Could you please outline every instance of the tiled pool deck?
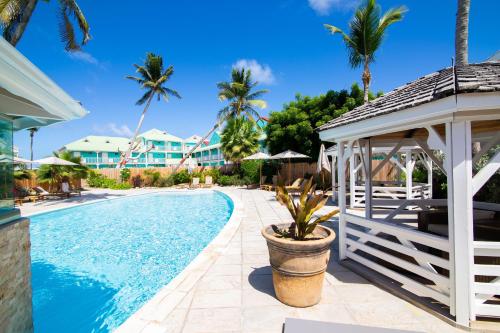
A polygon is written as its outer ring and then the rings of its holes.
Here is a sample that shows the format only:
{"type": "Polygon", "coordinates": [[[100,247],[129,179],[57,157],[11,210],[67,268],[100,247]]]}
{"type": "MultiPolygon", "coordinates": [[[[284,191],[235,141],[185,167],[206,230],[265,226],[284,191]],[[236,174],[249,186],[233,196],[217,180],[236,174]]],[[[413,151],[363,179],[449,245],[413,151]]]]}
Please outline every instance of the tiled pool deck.
{"type": "MultiPolygon", "coordinates": [[[[289,317],[368,326],[392,328],[414,332],[464,332],[447,324],[426,312],[378,288],[359,276],[338,264],[336,253],[337,242],[333,245],[332,258],[326,277],[322,300],[317,306],[301,309],[289,307],[279,302],[274,295],[266,245],[259,232],[262,227],[271,224],[289,221],[289,212],[275,200],[272,193],[258,190],[234,189],[221,189],[240,202],[239,220],[234,231],[226,234],[232,236],[227,245],[223,242],[219,242],[209,259],[210,265],[191,274],[184,275],[182,283],[168,291],[168,296],[149,306],[138,321],[134,316],[120,328],[119,332],[151,333],[156,332],[281,332],[285,318],[289,317]]],[[[124,191],[120,192],[97,190],[82,195],[82,198],[57,203],[26,204],[23,208],[23,213],[30,214],[37,212],[110,197],[146,192],[149,190],[124,191]]],[[[337,229],[336,220],[329,226],[337,229]]]]}

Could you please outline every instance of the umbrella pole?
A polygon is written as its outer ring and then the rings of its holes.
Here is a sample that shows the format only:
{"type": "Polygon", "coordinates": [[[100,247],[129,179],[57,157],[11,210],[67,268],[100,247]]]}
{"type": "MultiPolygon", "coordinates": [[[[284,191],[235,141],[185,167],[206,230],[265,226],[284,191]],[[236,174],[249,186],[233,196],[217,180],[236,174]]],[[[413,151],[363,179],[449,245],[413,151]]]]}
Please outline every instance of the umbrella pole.
{"type": "Polygon", "coordinates": [[[289,172],[288,185],[291,185],[291,160],[289,157],[289,172]]]}

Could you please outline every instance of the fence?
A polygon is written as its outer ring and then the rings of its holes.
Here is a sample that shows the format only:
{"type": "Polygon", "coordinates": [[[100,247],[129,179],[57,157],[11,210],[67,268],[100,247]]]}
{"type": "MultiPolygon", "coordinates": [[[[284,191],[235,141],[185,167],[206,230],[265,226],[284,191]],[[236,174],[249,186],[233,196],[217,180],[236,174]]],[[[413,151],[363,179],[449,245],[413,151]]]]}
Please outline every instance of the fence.
{"type": "MultiPolygon", "coordinates": [[[[284,162],[278,165],[277,171],[286,181],[290,182],[298,178],[303,178],[316,174],[317,162],[309,163],[305,162],[291,163],[284,162]]],[[[157,167],[155,168],[129,168],[132,177],[139,175],[144,178],[146,170],[154,170],[159,172],[162,177],[170,176],[174,171],[176,167],[157,167]]],[[[387,163],[377,175],[377,180],[383,181],[396,180],[397,178],[397,170],[387,163]]],[[[112,168],[108,168],[106,169],[95,169],[93,170],[111,179],[120,180],[120,169],[112,168]]],[[[230,173],[235,165],[229,164],[225,165],[216,167],[223,173],[230,173]]],[[[197,172],[214,168],[210,166],[200,166],[193,168],[193,172],[197,172]]],[[[331,181],[331,175],[328,173],[324,173],[324,182],[328,185],[331,181]]],[[[374,160],[373,165],[374,168],[381,162],[374,160]]]]}
{"type": "MultiPolygon", "coordinates": [[[[15,180],[15,183],[16,187],[23,188],[28,188],[41,187],[45,189],[45,190],[49,190],[49,184],[47,183],[40,183],[34,175],[31,179],[15,180]]],[[[82,180],[78,179],[75,179],[70,181],[72,187],[75,188],[81,188],[82,186],[82,180]]]]}

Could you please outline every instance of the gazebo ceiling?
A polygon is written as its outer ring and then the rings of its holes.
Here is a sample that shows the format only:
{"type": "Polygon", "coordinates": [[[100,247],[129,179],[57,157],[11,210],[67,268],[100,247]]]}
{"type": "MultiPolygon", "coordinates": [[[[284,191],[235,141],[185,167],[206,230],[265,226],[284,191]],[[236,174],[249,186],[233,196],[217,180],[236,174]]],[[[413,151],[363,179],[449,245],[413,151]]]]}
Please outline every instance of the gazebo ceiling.
{"type": "Polygon", "coordinates": [[[364,105],[358,107],[329,122],[318,128],[318,131],[323,131],[334,128],[408,109],[450,96],[471,93],[500,92],[500,62],[487,62],[485,63],[473,64],[452,68],[446,68],[420,78],[396,89],[364,105]],[[453,69],[455,69],[455,76],[453,69]]]}

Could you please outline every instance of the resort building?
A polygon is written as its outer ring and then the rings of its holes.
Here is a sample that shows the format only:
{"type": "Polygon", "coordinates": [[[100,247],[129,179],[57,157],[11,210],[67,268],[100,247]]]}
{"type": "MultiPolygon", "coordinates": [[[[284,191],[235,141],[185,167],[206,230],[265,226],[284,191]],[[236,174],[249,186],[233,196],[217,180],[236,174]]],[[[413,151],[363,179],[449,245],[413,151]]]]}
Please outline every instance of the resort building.
{"type": "MultiPolygon", "coordinates": [[[[132,153],[131,158],[125,167],[134,168],[162,167],[177,166],[181,160],[203,137],[194,135],[184,139],[158,129],[151,129],[138,136],[139,145],[137,150],[132,153]]],[[[120,159],[121,154],[128,149],[130,142],[129,138],[105,136],[88,136],[62,146],[61,151],[69,151],[75,156],[81,157],[83,163],[93,169],[115,168],[120,159]]],[[[216,131],[195,150],[186,164],[201,166],[221,166],[229,163],[224,160],[221,148],[221,132],[216,131]]],[[[266,151],[265,142],[266,136],[264,131],[260,138],[260,151],[266,151]]],[[[268,119],[263,118],[256,122],[260,129],[264,129],[268,119]]]]}

